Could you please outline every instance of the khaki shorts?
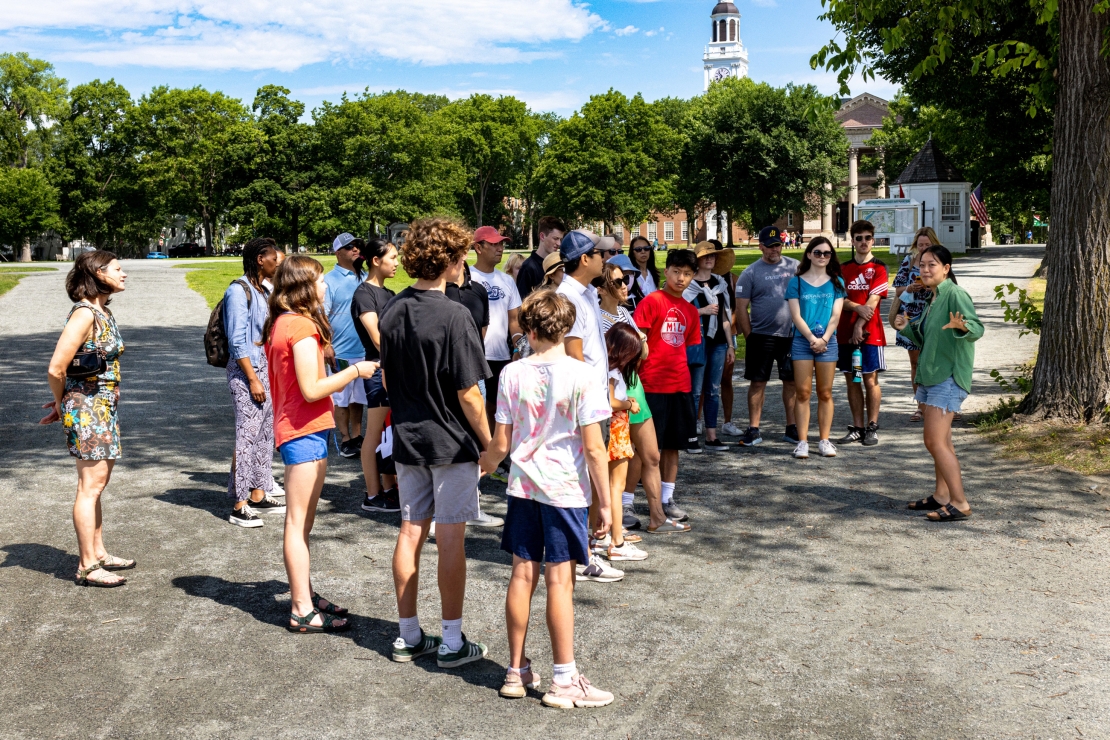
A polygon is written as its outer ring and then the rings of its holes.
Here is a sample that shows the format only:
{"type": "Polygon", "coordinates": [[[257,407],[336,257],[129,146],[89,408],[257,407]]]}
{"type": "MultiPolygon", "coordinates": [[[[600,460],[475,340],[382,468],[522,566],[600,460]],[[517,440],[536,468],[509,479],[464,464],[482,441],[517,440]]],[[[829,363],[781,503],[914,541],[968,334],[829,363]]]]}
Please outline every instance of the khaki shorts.
{"type": "Polygon", "coordinates": [[[479,464],[467,462],[426,467],[396,463],[401,516],[404,521],[421,521],[434,518],[438,524],[458,524],[477,518],[480,513],[477,488],[480,475],[479,464]]]}

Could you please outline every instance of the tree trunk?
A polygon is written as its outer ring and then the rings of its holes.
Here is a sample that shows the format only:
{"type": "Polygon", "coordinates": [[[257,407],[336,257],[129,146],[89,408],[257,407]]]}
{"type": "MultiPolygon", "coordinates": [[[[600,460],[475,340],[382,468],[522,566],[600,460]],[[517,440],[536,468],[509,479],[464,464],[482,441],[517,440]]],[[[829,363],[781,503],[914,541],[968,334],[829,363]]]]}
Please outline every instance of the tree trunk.
{"type": "Polygon", "coordinates": [[[1110,62],[1099,53],[1108,15],[1092,13],[1090,0],[1060,0],[1060,39],[1057,101],[1055,111],[1051,204],[1052,224],[1046,256],[1047,267],[1045,308],[1032,390],[1020,411],[1033,417],[1089,422],[1106,413],[1110,401],[1110,266],[1110,62]]]}
{"type": "Polygon", "coordinates": [[[206,243],[205,246],[206,253],[214,254],[214,246],[212,236],[213,228],[211,220],[205,212],[202,221],[202,228],[206,243]]]}
{"type": "Polygon", "coordinates": [[[291,218],[291,230],[292,248],[295,254],[299,246],[299,209],[294,207],[291,218]]]}

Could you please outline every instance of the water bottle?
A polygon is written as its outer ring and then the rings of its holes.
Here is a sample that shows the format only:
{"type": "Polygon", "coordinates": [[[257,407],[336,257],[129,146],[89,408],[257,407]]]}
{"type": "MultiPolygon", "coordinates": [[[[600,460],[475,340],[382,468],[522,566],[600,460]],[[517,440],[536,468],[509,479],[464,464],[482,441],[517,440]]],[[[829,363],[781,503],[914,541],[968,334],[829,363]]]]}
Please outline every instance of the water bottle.
{"type": "Polygon", "coordinates": [[[859,347],[858,347],[853,350],[852,356],[853,382],[858,383],[862,383],[862,353],[859,347]]]}

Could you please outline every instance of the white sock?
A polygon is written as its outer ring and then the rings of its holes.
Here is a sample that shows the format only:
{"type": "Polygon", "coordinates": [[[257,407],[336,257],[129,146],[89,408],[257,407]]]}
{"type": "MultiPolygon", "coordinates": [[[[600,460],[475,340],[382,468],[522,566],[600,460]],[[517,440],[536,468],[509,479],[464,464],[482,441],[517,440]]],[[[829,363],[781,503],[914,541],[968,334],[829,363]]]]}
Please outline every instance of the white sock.
{"type": "Polygon", "coordinates": [[[399,618],[400,633],[402,638],[408,646],[412,647],[417,645],[421,639],[421,629],[418,616],[407,618],[399,618]]]}
{"type": "Polygon", "coordinates": [[[576,672],[576,663],[573,661],[566,664],[554,664],[553,668],[554,672],[553,681],[557,684],[564,686],[569,686],[576,672]]]}
{"type": "Polygon", "coordinates": [[[661,482],[661,497],[663,505],[671,502],[673,495],[675,486],[674,482],[666,483],[668,482],[661,482]]]}
{"type": "Polygon", "coordinates": [[[442,640],[449,650],[453,652],[461,649],[463,645],[462,628],[462,618],[453,620],[442,620],[442,640]]]}
{"type": "Polygon", "coordinates": [[[622,506],[630,506],[634,504],[634,493],[630,492],[624,492],[622,495],[622,506]]]}

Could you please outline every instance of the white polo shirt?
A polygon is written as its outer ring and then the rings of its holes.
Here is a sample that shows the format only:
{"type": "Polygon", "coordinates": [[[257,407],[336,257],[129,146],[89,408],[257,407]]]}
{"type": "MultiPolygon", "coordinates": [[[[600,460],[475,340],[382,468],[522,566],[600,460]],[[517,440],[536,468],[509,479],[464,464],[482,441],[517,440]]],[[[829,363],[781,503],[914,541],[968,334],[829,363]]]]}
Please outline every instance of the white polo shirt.
{"type": "Polygon", "coordinates": [[[591,285],[583,285],[570,275],[565,275],[556,292],[571,301],[575,308],[576,314],[575,322],[566,336],[581,339],[584,361],[593,369],[594,381],[599,391],[605,395],[607,408],[608,404],[608,356],[601,321],[600,304],[597,290],[591,285]]]}

